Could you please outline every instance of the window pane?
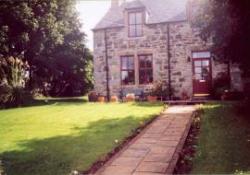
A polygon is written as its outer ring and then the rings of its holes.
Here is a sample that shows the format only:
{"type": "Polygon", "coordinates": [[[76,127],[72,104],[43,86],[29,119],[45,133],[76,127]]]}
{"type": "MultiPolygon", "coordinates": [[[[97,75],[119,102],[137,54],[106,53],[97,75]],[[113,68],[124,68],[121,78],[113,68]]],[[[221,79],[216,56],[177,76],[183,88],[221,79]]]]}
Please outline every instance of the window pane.
{"type": "Polygon", "coordinates": [[[203,66],[209,66],[209,60],[203,60],[202,63],[203,66]]]}
{"type": "Polygon", "coordinates": [[[136,25],[136,36],[142,36],[142,25],[136,25]]]}
{"type": "Polygon", "coordinates": [[[193,52],[192,57],[195,58],[210,58],[211,57],[211,53],[209,52],[193,52]]]}
{"type": "Polygon", "coordinates": [[[125,57],[121,57],[121,80],[123,85],[127,85],[134,84],[135,80],[134,67],[134,57],[132,56],[123,56],[125,57]]]}
{"type": "Polygon", "coordinates": [[[129,13],[129,24],[136,24],[136,14],[134,13],[129,13]]]}
{"type": "Polygon", "coordinates": [[[203,67],[202,70],[203,75],[204,74],[208,74],[209,72],[209,71],[208,67],[203,67]]]}
{"type": "Polygon", "coordinates": [[[129,13],[129,36],[132,37],[142,36],[143,20],[143,14],[140,12],[137,12],[133,13],[129,13]]]}
{"type": "Polygon", "coordinates": [[[140,70],[139,73],[139,83],[142,84],[148,84],[153,82],[153,75],[152,70],[140,70]]]}
{"type": "Polygon", "coordinates": [[[139,58],[139,83],[142,84],[148,84],[153,82],[153,77],[152,60],[152,55],[140,55],[139,58]]]}
{"type": "Polygon", "coordinates": [[[151,70],[147,70],[147,72],[146,72],[148,77],[147,80],[146,84],[147,83],[152,83],[153,81],[153,75],[152,68],[151,70]]]}
{"type": "Polygon", "coordinates": [[[195,69],[195,73],[202,73],[202,68],[200,67],[196,67],[195,69]]]}
{"type": "Polygon", "coordinates": [[[146,60],[146,67],[148,68],[152,68],[152,57],[150,56],[148,56],[146,60]]]}
{"type": "Polygon", "coordinates": [[[136,36],[136,26],[134,25],[130,25],[129,28],[129,36],[133,37],[136,36]]]}
{"type": "Polygon", "coordinates": [[[197,80],[201,80],[202,78],[201,74],[195,74],[195,79],[197,80]]]}
{"type": "Polygon", "coordinates": [[[145,75],[145,71],[143,70],[139,70],[139,84],[144,84],[145,75]]]}
{"type": "Polygon", "coordinates": [[[128,72],[126,71],[122,71],[121,73],[122,81],[126,81],[124,80],[127,79],[128,76],[128,72]]]}
{"type": "Polygon", "coordinates": [[[127,58],[126,57],[122,57],[121,62],[122,66],[120,67],[123,69],[127,69],[127,58]]]}
{"type": "Polygon", "coordinates": [[[134,57],[130,57],[132,56],[128,57],[121,57],[121,63],[122,65],[121,66],[122,70],[126,70],[131,69],[129,70],[134,70],[134,57]]]}
{"type": "Polygon", "coordinates": [[[145,56],[139,56],[139,67],[141,68],[145,68],[146,67],[145,56]]]}
{"type": "Polygon", "coordinates": [[[196,66],[194,67],[199,67],[200,66],[201,67],[202,66],[202,62],[200,61],[195,61],[194,65],[196,66]]]}
{"type": "Polygon", "coordinates": [[[128,57],[127,68],[131,70],[131,69],[134,70],[134,61],[133,57],[128,57]]]}
{"type": "Polygon", "coordinates": [[[136,13],[136,24],[142,24],[142,13],[136,13]]]}
{"type": "Polygon", "coordinates": [[[123,85],[130,85],[134,84],[134,71],[132,70],[130,71],[123,71],[121,72],[122,82],[123,85]]]}
{"type": "Polygon", "coordinates": [[[139,64],[140,68],[152,68],[152,56],[151,55],[143,56],[145,55],[140,55],[139,58],[139,64]]]}

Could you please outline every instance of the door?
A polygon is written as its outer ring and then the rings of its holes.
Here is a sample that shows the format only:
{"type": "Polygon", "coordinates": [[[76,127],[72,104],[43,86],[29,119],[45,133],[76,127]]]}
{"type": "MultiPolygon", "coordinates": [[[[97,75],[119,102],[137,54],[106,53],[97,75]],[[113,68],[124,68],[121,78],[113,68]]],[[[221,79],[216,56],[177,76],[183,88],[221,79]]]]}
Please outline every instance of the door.
{"type": "Polygon", "coordinates": [[[210,95],[212,82],[212,75],[211,64],[210,53],[208,52],[199,52],[193,54],[193,90],[194,96],[206,96],[210,95]]]}

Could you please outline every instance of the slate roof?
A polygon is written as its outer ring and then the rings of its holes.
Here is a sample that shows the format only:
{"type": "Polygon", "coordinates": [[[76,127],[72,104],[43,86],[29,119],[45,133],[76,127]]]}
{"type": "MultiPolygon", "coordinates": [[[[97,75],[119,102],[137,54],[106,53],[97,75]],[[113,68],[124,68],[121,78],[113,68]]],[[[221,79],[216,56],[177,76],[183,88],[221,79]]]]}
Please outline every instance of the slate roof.
{"type": "Polygon", "coordinates": [[[147,13],[147,19],[146,24],[152,24],[166,22],[173,22],[182,21],[187,19],[186,10],[186,0],[134,0],[130,1],[115,7],[111,7],[106,14],[101,20],[95,27],[94,30],[107,28],[114,27],[123,27],[124,25],[124,10],[134,8],[145,8],[145,9],[147,13]]]}

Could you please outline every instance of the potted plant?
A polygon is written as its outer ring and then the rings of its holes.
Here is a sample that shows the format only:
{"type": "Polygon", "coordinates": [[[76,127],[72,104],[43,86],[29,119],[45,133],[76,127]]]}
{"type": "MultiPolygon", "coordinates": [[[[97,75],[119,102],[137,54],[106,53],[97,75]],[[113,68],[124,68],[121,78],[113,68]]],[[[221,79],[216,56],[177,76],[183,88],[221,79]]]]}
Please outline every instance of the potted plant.
{"type": "Polygon", "coordinates": [[[190,99],[186,90],[183,90],[181,94],[182,101],[183,100],[185,100],[186,101],[190,99]]]}
{"type": "Polygon", "coordinates": [[[110,99],[111,102],[118,102],[118,97],[116,95],[112,95],[110,99]]]}
{"type": "Polygon", "coordinates": [[[157,100],[157,96],[153,94],[151,94],[147,96],[147,101],[152,102],[156,102],[157,100]]]}
{"type": "Polygon", "coordinates": [[[154,102],[157,101],[158,97],[161,101],[168,99],[167,98],[169,94],[169,92],[168,87],[164,81],[160,81],[156,82],[154,86],[151,90],[148,96],[147,95],[147,100],[150,101],[154,102]]]}
{"type": "Polygon", "coordinates": [[[103,102],[101,103],[105,102],[105,96],[101,95],[98,95],[98,102],[103,102]]]}
{"type": "Polygon", "coordinates": [[[153,87],[149,92],[147,96],[147,101],[152,102],[156,102],[158,97],[157,98],[158,92],[157,85],[153,86],[153,87]]]}
{"type": "Polygon", "coordinates": [[[95,91],[91,91],[90,93],[89,91],[88,98],[89,102],[97,102],[98,100],[98,95],[95,91]]]}
{"type": "Polygon", "coordinates": [[[125,100],[127,102],[134,102],[135,100],[135,94],[131,93],[130,93],[126,95],[125,100]]]}

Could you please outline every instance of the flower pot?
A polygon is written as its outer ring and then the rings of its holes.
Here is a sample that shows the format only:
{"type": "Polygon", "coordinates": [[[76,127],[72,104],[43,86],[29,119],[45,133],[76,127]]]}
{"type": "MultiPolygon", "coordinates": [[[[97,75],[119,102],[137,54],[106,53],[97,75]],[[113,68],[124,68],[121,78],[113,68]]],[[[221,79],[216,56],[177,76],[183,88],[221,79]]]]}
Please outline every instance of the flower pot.
{"type": "Polygon", "coordinates": [[[157,96],[147,96],[147,101],[152,102],[156,102],[157,100],[157,96]]]}
{"type": "Polygon", "coordinates": [[[111,96],[110,101],[111,102],[118,102],[118,97],[116,96],[111,96]]]}
{"type": "Polygon", "coordinates": [[[135,95],[133,94],[127,94],[125,98],[125,102],[134,102],[135,100],[135,95]]]}
{"type": "Polygon", "coordinates": [[[98,98],[98,102],[105,102],[105,97],[103,96],[99,96],[98,98]]]}
{"type": "Polygon", "coordinates": [[[93,91],[89,93],[88,96],[88,101],[91,102],[97,102],[98,100],[98,94],[95,92],[93,91]]]}

